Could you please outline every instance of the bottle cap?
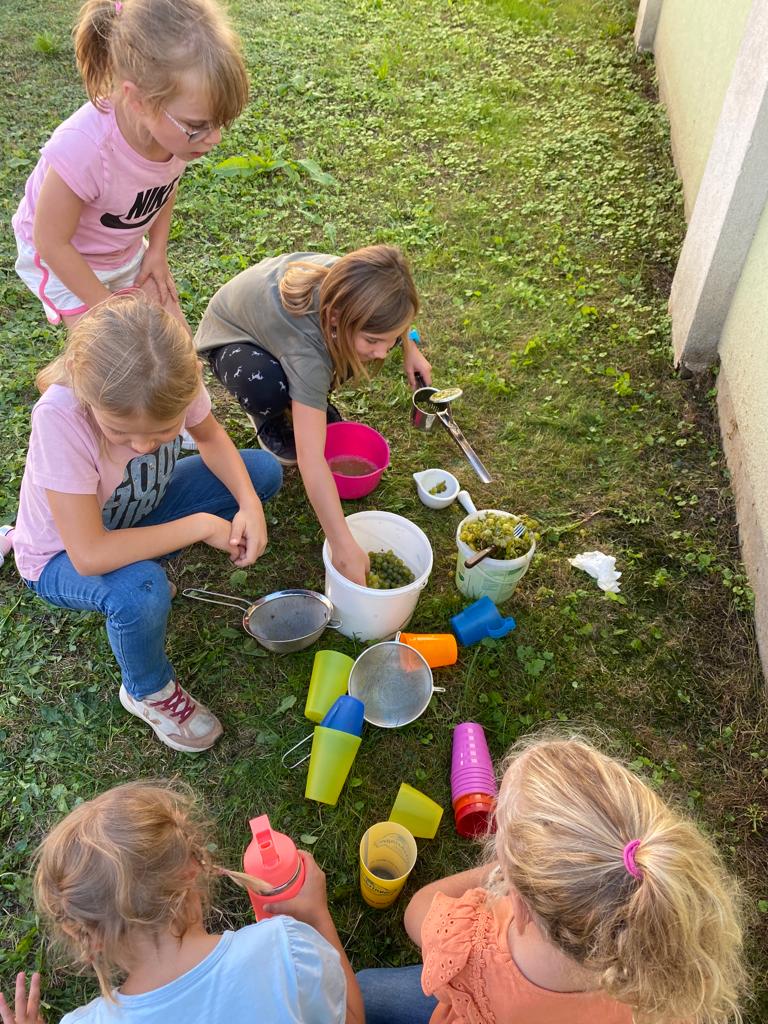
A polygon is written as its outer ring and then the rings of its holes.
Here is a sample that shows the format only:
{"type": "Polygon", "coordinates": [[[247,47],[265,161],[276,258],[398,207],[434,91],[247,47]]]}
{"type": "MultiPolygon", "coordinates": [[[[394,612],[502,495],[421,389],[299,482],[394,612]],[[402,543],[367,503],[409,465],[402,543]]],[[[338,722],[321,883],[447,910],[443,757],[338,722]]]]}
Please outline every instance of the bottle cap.
{"type": "Polygon", "coordinates": [[[296,847],[291,838],[272,829],[267,815],[262,815],[249,821],[253,837],[244,856],[244,869],[246,873],[258,877],[271,887],[271,892],[263,895],[273,895],[291,886],[301,871],[302,863],[296,847]]]}

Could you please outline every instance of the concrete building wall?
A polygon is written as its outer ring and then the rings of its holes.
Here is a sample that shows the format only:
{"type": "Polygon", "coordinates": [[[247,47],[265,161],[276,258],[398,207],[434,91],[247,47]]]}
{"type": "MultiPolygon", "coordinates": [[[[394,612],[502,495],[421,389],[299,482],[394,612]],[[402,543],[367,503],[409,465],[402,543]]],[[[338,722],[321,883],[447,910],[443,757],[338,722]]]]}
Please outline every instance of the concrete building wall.
{"type": "Polygon", "coordinates": [[[732,478],[743,558],[756,598],[755,619],[764,672],[768,679],[768,300],[765,283],[768,279],[768,71],[768,0],[640,0],[636,40],[654,52],[661,99],[669,115],[673,156],[683,185],[689,230],[673,282],[670,305],[677,362],[698,371],[719,362],[718,412],[723,445],[732,478]]]}
{"type": "Polygon", "coordinates": [[[724,98],[752,0],[662,0],[653,46],[661,98],[670,119],[673,156],[684,190],[686,217],[690,216],[696,198],[724,98]]]}
{"type": "Polygon", "coordinates": [[[718,411],[723,444],[732,478],[743,557],[756,595],[756,626],[763,665],[768,677],[768,301],[765,284],[768,279],[768,207],[765,207],[733,297],[719,343],[720,371],[718,379],[718,411]]]}

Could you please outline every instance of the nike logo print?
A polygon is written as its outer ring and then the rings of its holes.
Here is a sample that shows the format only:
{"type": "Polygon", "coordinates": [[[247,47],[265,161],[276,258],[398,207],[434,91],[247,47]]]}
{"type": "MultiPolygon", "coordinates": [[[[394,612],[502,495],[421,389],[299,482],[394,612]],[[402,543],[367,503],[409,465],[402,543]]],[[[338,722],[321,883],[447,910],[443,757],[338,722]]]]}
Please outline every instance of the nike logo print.
{"type": "Polygon", "coordinates": [[[140,228],[152,221],[171,196],[180,177],[176,177],[173,181],[166,185],[156,186],[137,193],[132,206],[126,215],[110,213],[104,213],[100,218],[100,223],[107,228],[118,229],[133,229],[140,228]]]}
{"type": "Polygon", "coordinates": [[[137,228],[145,225],[154,219],[158,212],[155,211],[140,221],[135,221],[125,222],[117,215],[107,213],[103,214],[100,220],[101,224],[108,228],[123,229],[128,229],[137,228]]]}

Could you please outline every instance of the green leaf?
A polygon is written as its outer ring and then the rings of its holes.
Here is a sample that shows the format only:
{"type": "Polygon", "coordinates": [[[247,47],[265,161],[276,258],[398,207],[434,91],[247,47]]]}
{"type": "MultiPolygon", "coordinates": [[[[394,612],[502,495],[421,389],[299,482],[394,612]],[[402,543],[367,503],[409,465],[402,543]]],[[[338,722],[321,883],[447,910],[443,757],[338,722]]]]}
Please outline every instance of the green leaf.
{"type": "Polygon", "coordinates": [[[307,158],[296,161],[297,165],[303,168],[313,180],[322,185],[334,185],[337,183],[335,178],[331,175],[323,171],[314,160],[307,158]]]}
{"type": "Polygon", "coordinates": [[[282,700],[274,713],[276,715],[281,714],[293,707],[297,701],[297,697],[294,695],[289,695],[282,700]]]}
{"type": "Polygon", "coordinates": [[[221,177],[250,176],[256,171],[249,158],[241,156],[233,156],[215,165],[213,169],[213,173],[221,177]]]}
{"type": "Polygon", "coordinates": [[[312,845],[318,841],[318,837],[307,833],[300,834],[300,842],[305,845],[312,845]]]}

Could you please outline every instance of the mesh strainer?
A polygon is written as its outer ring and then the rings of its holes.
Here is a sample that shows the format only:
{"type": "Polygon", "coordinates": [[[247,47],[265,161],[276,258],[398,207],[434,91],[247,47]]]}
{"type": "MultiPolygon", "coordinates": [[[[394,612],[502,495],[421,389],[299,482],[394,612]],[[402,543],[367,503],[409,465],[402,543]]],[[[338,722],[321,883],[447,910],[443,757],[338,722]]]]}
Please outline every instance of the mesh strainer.
{"type": "Polygon", "coordinates": [[[444,688],[434,687],[431,669],[422,655],[409,646],[397,641],[388,641],[374,645],[363,652],[354,663],[349,679],[349,694],[364,702],[366,720],[373,725],[385,728],[392,728],[408,724],[418,718],[427,707],[434,692],[444,692],[444,688]]]}

